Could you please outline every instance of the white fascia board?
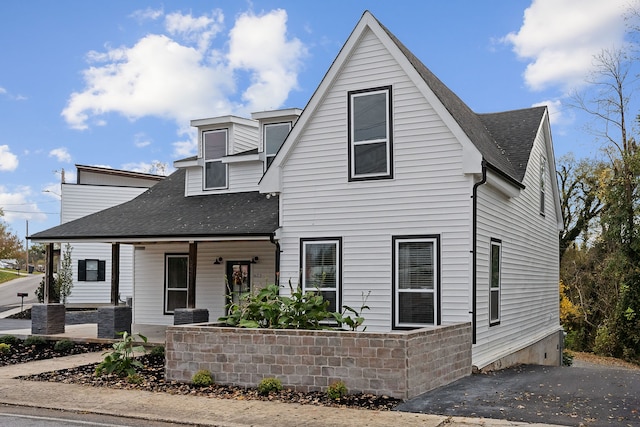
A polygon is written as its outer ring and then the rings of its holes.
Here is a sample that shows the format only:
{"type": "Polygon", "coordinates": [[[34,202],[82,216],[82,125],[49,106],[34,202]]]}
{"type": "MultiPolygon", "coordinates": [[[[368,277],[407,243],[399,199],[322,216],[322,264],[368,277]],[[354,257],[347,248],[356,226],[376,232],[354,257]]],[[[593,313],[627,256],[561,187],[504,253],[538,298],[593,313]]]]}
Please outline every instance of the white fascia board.
{"type": "Polygon", "coordinates": [[[210,118],[198,119],[191,120],[190,125],[193,127],[197,127],[199,128],[204,127],[225,125],[232,124],[239,124],[248,126],[253,127],[258,127],[257,121],[250,119],[240,117],[236,116],[226,115],[228,116],[222,116],[210,118]]]}
{"type": "Polygon", "coordinates": [[[251,118],[254,120],[262,120],[266,121],[277,120],[294,120],[302,114],[302,110],[297,108],[290,108],[286,109],[256,112],[251,113],[251,118]]]}
{"type": "MultiPolygon", "coordinates": [[[[542,133],[545,143],[545,147],[548,161],[550,165],[550,169],[555,175],[556,168],[555,157],[551,133],[549,114],[549,110],[547,108],[543,117],[538,133],[542,133]]],[[[558,231],[562,231],[564,228],[564,222],[562,217],[562,213],[560,193],[557,180],[553,175],[551,180],[551,184],[554,203],[554,207],[556,215],[557,227],[558,231]]]]}
{"type": "Polygon", "coordinates": [[[490,170],[487,170],[486,179],[487,185],[495,189],[499,192],[505,196],[509,198],[515,198],[519,196],[521,192],[521,188],[518,187],[504,178],[490,170]]]}
{"type": "Polygon", "coordinates": [[[239,163],[249,162],[262,161],[259,154],[257,152],[256,154],[244,155],[236,155],[224,157],[222,159],[222,163],[224,164],[239,163]]]}
{"type": "Polygon", "coordinates": [[[173,163],[174,167],[179,168],[184,168],[189,167],[200,166],[200,161],[197,157],[196,159],[184,160],[174,161],[173,163]]]}
{"type": "Polygon", "coordinates": [[[277,193],[281,192],[281,178],[282,174],[280,166],[272,164],[267,171],[263,176],[259,183],[259,192],[264,194],[265,193],[277,193]]]}

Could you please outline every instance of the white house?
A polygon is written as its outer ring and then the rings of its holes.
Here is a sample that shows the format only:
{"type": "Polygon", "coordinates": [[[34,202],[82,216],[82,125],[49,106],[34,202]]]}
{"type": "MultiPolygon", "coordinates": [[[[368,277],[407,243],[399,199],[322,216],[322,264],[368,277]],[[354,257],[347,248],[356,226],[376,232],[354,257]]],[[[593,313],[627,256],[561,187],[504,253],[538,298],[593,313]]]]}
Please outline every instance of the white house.
{"type": "MultiPolygon", "coordinates": [[[[141,194],[164,178],[159,175],[77,164],[76,183],[61,182],[61,224],[69,222],[130,200],[141,194]]],[[[98,242],[85,243],[73,241],[71,255],[73,268],[73,279],[72,292],[67,301],[67,306],[91,307],[110,303],[111,277],[111,244],[98,242]]],[[[132,296],[133,272],[133,247],[124,247],[121,253],[120,280],[123,285],[120,289],[120,300],[125,301],[132,296]]],[[[63,254],[68,242],[61,242],[61,247],[63,254]]]]}
{"type": "Polygon", "coordinates": [[[133,324],[173,324],[175,308],[207,309],[212,321],[225,314],[225,305],[242,293],[278,281],[284,294],[289,291],[288,283],[321,292],[336,310],[345,305],[359,307],[365,295],[370,310],[364,312],[368,331],[387,331],[471,322],[473,334],[472,359],[477,368],[492,368],[520,362],[558,363],[561,346],[558,299],[558,231],[562,225],[548,112],[545,106],[490,114],[476,114],[423,65],[400,41],[366,11],[303,111],[292,109],[255,113],[251,119],[229,116],[191,121],[200,134],[198,155],[174,163],[178,171],[131,201],[30,236],[35,242],[98,241],[134,246],[133,324]]]}

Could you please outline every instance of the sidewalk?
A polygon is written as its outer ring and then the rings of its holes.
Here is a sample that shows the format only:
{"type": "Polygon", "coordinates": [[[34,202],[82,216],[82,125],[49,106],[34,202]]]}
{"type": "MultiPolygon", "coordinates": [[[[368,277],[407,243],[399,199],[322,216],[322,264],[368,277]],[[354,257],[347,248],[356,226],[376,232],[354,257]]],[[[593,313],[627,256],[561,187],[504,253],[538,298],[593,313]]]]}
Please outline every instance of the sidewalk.
{"type": "Polygon", "coordinates": [[[541,427],[547,424],[531,424],[479,418],[451,418],[444,416],[389,411],[385,412],[275,402],[232,400],[127,390],[121,390],[60,383],[16,380],[15,377],[95,363],[103,359],[101,353],[84,354],[15,365],[0,367],[0,402],[5,404],[101,414],[169,422],[228,427],[259,426],[272,426],[289,427],[300,426],[373,427],[404,426],[443,427],[509,427],[518,426],[541,427]]]}

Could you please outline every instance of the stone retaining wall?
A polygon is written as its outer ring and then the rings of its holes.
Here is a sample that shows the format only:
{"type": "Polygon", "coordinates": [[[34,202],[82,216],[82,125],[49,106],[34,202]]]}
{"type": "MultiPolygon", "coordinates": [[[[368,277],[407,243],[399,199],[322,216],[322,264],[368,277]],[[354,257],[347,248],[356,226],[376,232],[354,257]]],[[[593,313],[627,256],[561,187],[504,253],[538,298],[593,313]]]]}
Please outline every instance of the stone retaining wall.
{"type": "Polygon", "coordinates": [[[407,399],[471,374],[471,324],[466,323],[405,331],[382,333],[335,331],[282,330],[233,328],[210,324],[168,326],[166,333],[166,379],[189,383],[193,375],[200,369],[209,370],[217,383],[254,387],[265,377],[278,377],[285,386],[303,392],[325,390],[328,385],[337,380],[343,380],[351,393],[364,392],[407,399]]]}

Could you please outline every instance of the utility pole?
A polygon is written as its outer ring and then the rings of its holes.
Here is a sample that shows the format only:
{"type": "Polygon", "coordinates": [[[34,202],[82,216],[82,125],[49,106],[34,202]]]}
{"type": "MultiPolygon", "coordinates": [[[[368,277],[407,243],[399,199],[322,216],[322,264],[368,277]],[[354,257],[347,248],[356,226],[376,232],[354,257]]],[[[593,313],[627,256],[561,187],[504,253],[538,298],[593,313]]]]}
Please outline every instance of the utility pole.
{"type": "Polygon", "coordinates": [[[29,233],[28,220],[26,220],[26,233],[25,237],[26,255],[26,268],[27,274],[29,271],[29,246],[28,239],[29,233]]]}

